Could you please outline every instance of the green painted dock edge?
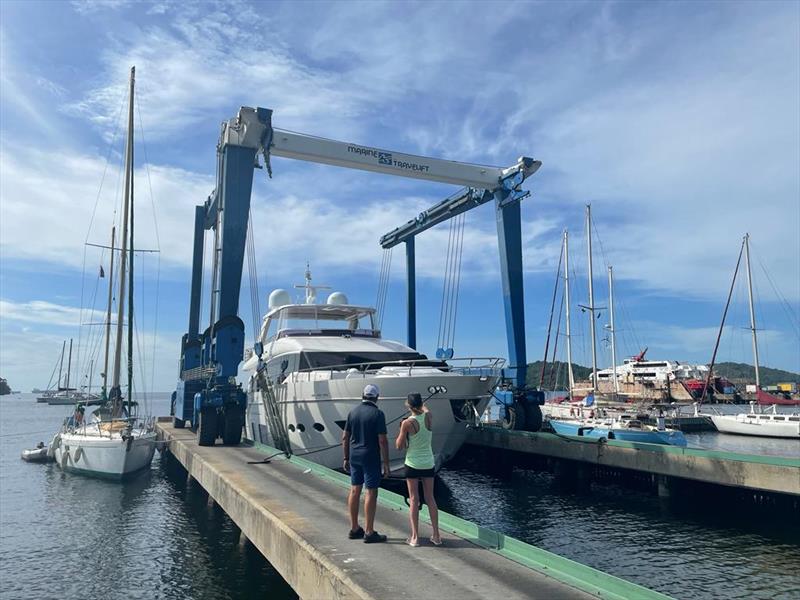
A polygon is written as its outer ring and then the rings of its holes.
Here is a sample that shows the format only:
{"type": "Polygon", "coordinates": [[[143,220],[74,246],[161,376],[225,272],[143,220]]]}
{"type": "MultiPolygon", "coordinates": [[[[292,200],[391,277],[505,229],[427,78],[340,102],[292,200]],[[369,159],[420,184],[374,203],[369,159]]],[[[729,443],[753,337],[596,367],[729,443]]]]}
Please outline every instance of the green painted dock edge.
{"type": "MultiPolygon", "coordinates": [[[[457,535],[490,551],[566,584],[600,598],[614,600],[645,600],[668,599],[668,596],[550,552],[439,510],[439,528],[457,535]]],[[[348,476],[298,456],[285,457],[282,452],[272,447],[256,442],[247,442],[254,448],[271,456],[272,460],[286,460],[303,471],[309,470],[319,477],[332,482],[345,489],[350,489],[350,480],[348,476]]],[[[381,488],[379,495],[379,504],[392,510],[406,512],[408,508],[402,495],[381,488]]],[[[427,507],[423,506],[420,512],[420,518],[430,523],[427,507]]]]}
{"type": "MultiPolygon", "coordinates": [[[[611,447],[626,448],[668,454],[699,457],[778,466],[800,468],[800,457],[796,458],[764,455],[756,455],[724,451],[684,447],[617,440],[607,440],[603,443],[611,447]]],[[[529,438],[539,437],[557,439],[563,439],[574,442],[595,445],[599,444],[598,440],[584,437],[543,432],[529,432],[503,429],[499,427],[485,426],[480,429],[503,432],[505,435],[529,438]]],[[[800,441],[797,446],[800,450],[800,441]]]]}

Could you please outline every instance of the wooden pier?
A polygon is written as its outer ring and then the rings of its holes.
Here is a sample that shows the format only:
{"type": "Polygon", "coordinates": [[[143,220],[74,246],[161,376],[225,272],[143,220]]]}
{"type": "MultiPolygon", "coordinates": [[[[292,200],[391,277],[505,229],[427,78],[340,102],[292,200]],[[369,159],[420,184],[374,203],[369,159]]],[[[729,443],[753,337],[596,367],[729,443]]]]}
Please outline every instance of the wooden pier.
{"type": "MultiPolygon", "coordinates": [[[[794,497],[792,503],[796,505],[800,496],[800,443],[798,443],[798,457],[794,458],[743,454],[738,453],[613,440],[602,440],[540,432],[535,433],[505,430],[498,427],[486,426],[470,430],[468,441],[462,452],[468,454],[471,449],[486,448],[502,452],[545,457],[578,465],[586,465],[646,473],[655,476],[660,492],[667,494],[671,480],[687,480],[769,494],[778,494],[794,497]]],[[[511,457],[507,457],[506,464],[511,464],[511,457]]]]}
{"type": "MultiPolygon", "coordinates": [[[[404,543],[408,533],[407,509],[403,497],[381,489],[375,528],[389,536],[389,543],[372,545],[349,539],[345,500],[349,477],[298,457],[272,456],[268,463],[263,460],[276,452],[267,446],[199,447],[191,430],[173,428],[170,420],[161,420],[156,427],[166,450],[209,495],[209,502],[218,504],[301,598],[418,598],[420,594],[437,599],[518,598],[661,598],[665,596],[440,511],[440,524],[446,546],[438,548],[428,544],[414,549],[404,543]],[[414,586],[406,585],[413,578],[414,586]]],[[[421,538],[430,537],[426,507],[421,512],[421,538]]]]}

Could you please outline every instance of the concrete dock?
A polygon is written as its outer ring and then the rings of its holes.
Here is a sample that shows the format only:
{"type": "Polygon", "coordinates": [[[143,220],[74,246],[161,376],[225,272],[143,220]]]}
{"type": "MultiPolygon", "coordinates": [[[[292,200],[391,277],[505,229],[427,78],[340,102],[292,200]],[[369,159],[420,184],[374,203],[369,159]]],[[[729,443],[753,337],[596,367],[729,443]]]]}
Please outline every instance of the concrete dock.
{"type": "Polygon", "coordinates": [[[583,464],[643,472],[664,478],[663,483],[668,483],[669,478],[688,480],[767,493],[800,496],[800,457],[796,458],[743,454],[730,452],[611,440],[600,441],[579,436],[569,436],[540,432],[535,433],[505,430],[501,428],[487,426],[470,430],[466,448],[476,447],[536,455],[583,464]]]}
{"type": "MultiPolygon", "coordinates": [[[[375,528],[389,536],[388,543],[371,545],[347,539],[348,526],[345,501],[350,478],[302,458],[277,456],[263,462],[275,449],[257,445],[199,447],[192,431],[173,428],[171,422],[162,419],[156,426],[168,452],[226,513],[302,599],[333,598],[417,598],[422,595],[437,599],[504,598],[666,598],[655,592],[479,526],[440,511],[440,526],[446,543],[441,549],[428,544],[413,549],[404,543],[408,533],[407,509],[403,497],[381,489],[375,528]]],[[[422,510],[421,539],[430,537],[426,508],[422,510]]]]}

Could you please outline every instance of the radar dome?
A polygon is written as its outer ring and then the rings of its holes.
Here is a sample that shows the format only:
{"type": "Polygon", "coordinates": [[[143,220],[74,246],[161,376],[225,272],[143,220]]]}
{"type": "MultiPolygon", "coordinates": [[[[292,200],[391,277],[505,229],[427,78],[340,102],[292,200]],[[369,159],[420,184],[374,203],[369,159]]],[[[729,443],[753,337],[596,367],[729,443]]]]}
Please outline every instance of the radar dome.
{"type": "Polygon", "coordinates": [[[285,305],[291,304],[291,298],[289,292],[283,289],[276,289],[270,293],[268,301],[268,305],[270,310],[278,308],[285,305]]]}
{"type": "Polygon", "coordinates": [[[330,294],[327,300],[327,304],[332,305],[348,305],[348,300],[347,296],[343,293],[337,291],[330,294]]]}

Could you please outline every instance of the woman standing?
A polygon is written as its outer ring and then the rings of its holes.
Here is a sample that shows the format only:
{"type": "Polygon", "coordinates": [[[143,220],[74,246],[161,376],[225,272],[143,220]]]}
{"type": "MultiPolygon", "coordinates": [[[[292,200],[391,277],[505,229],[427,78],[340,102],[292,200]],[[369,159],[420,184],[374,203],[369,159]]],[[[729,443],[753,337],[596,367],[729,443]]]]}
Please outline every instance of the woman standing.
{"type": "Polygon", "coordinates": [[[408,394],[406,405],[412,414],[402,422],[396,442],[397,450],[407,449],[405,461],[405,475],[409,493],[411,535],[407,542],[410,546],[419,547],[418,535],[419,523],[419,480],[422,480],[425,501],[428,507],[433,533],[429,541],[438,546],[442,544],[438,524],[438,509],[434,496],[434,457],[431,444],[432,430],[432,415],[424,405],[420,393],[408,394]]]}

